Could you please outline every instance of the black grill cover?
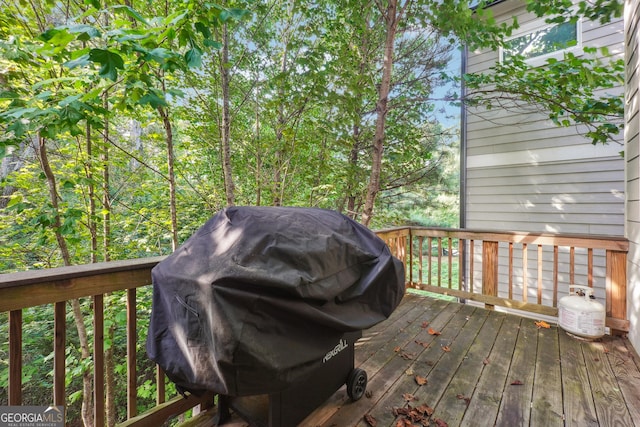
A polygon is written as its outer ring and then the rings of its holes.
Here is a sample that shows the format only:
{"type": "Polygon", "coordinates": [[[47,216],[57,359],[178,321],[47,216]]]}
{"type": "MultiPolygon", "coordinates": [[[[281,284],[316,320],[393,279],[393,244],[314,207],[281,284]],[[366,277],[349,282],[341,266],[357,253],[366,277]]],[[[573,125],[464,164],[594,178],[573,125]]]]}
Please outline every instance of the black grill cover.
{"type": "Polygon", "coordinates": [[[392,256],[384,242],[367,228],[339,213],[323,209],[276,207],[232,207],[220,211],[173,253],[152,270],[153,290],[153,305],[147,343],[148,356],[161,366],[180,391],[200,392],[206,390],[233,396],[274,393],[301,379],[321,366],[328,352],[341,349],[341,337],[345,332],[365,329],[387,318],[400,302],[404,293],[404,268],[401,262],[392,256]]]}

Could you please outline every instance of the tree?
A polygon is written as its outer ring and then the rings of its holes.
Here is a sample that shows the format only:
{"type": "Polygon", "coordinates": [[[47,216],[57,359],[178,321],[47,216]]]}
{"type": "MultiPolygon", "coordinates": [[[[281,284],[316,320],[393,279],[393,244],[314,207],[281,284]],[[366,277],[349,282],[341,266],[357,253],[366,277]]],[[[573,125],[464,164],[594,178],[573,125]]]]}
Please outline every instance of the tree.
{"type": "MultiPolygon", "coordinates": [[[[412,222],[455,226],[455,217],[433,213],[433,205],[455,209],[455,132],[435,118],[434,90],[448,81],[445,64],[456,43],[497,48],[518,23],[495,24],[485,1],[472,11],[468,2],[417,1],[227,2],[224,7],[191,1],[131,4],[107,1],[76,3],[29,2],[30,9],[12,0],[2,0],[3,13],[0,17],[0,152],[9,160],[0,167],[0,266],[4,271],[64,265],[64,244],[71,264],[169,253],[217,210],[231,204],[319,206],[343,211],[375,228],[412,222]],[[47,157],[50,171],[38,161],[47,157]]],[[[551,112],[560,126],[582,122],[592,125],[592,137],[602,141],[619,129],[607,115],[620,115],[621,97],[603,98],[598,90],[618,82],[618,62],[600,64],[587,57],[555,62],[540,70],[530,69],[517,58],[487,74],[464,77],[471,96],[461,101],[495,106],[507,99],[551,112]],[[564,88],[549,83],[563,78],[564,88]],[[549,98],[550,88],[560,91],[549,98]]],[[[580,2],[574,11],[559,0],[528,1],[534,12],[570,20],[576,13],[596,19],[610,19],[620,12],[618,1],[580,2]]],[[[118,319],[122,316],[114,295],[107,303],[107,348],[118,365],[118,319]]],[[[83,374],[80,351],[69,375],[83,374]]],[[[109,393],[120,416],[123,412],[117,392],[109,393]]],[[[71,389],[81,391],[80,378],[73,376],[71,389]]],[[[151,386],[143,383],[140,395],[152,394],[151,386]]],[[[81,303],[81,312],[88,312],[88,303],[81,303]]]]}

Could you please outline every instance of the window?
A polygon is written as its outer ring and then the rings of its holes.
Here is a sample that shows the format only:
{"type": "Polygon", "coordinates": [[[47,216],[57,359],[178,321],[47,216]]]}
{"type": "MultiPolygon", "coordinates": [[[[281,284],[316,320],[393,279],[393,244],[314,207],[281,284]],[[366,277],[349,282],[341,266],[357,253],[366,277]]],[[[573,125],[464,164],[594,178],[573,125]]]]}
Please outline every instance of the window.
{"type": "Polygon", "coordinates": [[[581,26],[579,21],[574,23],[569,22],[546,27],[525,33],[525,34],[508,39],[500,50],[500,62],[508,62],[511,56],[521,55],[532,65],[542,65],[548,57],[561,57],[564,52],[573,51],[581,51],[581,26]]]}

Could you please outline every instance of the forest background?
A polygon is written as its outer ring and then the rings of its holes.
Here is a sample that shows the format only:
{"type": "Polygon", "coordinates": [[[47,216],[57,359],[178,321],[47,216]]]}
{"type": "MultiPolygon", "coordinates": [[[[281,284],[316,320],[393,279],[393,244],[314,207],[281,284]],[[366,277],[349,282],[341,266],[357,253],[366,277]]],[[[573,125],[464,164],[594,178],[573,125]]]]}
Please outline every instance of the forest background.
{"type": "MultiPolygon", "coordinates": [[[[593,96],[597,91],[620,83],[620,68],[574,57],[535,71],[516,58],[509,64],[498,64],[492,76],[465,76],[467,98],[460,99],[461,76],[450,60],[461,55],[460,47],[497,47],[517,26],[517,21],[497,25],[481,2],[473,15],[468,2],[406,1],[225,1],[217,4],[190,0],[160,2],[1,0],[0,29],[0,272],[169,254],[218,210],[228,205],[313,206],[338,210],[373,228],[407,224],[458,227],[459,155],[459,126],[449,115],[461,101],[487,106],[510,97],[541,106],[558,125],[590,124],[593,142],[603,142],[621,129],[608,118],[622,115],[620,97],[593,96]],[[566,98],[546,99],[555,74],[565,76],[566,98]]],[[[91,307],[87,301],[74,301],[68,317],[78,334],[69,336],[68,366],[69,414],[73,423],[91,425],[91,324],[85,318],[91,307]]],[[[44,338],[51,327],[51,307],[42,307],[25,314],[26,340],[24,379],[26,404],[50,404],[51,342],[44,338]]],[[[122,295],[111,295],[106,304],[106,341],[108,426],[124,417],[124,397],[117,387],[124,347],[122,295]]],[[[620,16],[622,4],[613,0],[569,9],[564,1],[529,2],[532,12],[571,20],[580,14],[597,20],[620,16]]],[[[140,366],[140,411],[153,404],[153,366],[140,366]]],[[[0,384],[6,384],[6,345],[0,352],[0,384]]],[[[138,312],[143,320],[151,307],[143,303],[138,312]]],[[[0,404],[6,401],[6,389],[0,389],[0,404]]],[[[139,325],[141,337],[147,332],[144,320],[139,325]]],[[[139,359],[145,360],[142,338],[139,359]]],[[[4,343],[6,324],[0,328],[4,343]]]]}

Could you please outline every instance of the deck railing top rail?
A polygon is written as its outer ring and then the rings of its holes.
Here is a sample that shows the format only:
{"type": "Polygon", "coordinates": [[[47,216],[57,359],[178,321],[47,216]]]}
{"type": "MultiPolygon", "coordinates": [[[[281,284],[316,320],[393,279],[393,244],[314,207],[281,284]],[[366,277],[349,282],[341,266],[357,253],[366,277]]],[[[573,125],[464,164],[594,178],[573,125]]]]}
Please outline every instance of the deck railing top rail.
{"type": "Polygon", "coordinates": [[[473,240],[500,241],[505,242],[563,246],[586,247],[624,251],[628,251],[629,245],[628,239],[622,236],[571,234],[566,233],[560,234],[532,232],[505,231],[449,228],[426,227],[410,226],[412,227],[400,227],[377,230],[377,234],[383,237],[398,234],[439,238],[451,238],[473,240]]]}

